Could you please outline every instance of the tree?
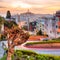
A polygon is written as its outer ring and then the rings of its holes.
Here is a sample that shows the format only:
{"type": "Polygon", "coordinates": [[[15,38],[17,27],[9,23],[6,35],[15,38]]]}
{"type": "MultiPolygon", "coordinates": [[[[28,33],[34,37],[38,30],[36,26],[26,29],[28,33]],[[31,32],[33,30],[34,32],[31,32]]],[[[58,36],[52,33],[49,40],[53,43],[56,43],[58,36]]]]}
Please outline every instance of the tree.
{"type": "Polygon", "coordinates": [[[28,30],[27,26],[23,26],[22,29],[24,30],[28,30]]]}
{"type": "Polygon", "coordinates": [[[7,26],[5,27],[11,28],[13,26],[17,27],[18,25],[16,22],[12,21],[6,21],[4,22],[4,26],[7,26]]]}
{"type": "Polygon", "coordinates": [[[7,56],[7,60],[11,60],[11,57],[14,53],[14,48],[16,45],[20,45],[28,40],[29,37],[27,37],[27,34],[23,32],[23,30],[18,27],[16,29],[15,26],[13,26],[9,29],[6,25],[4,32],[6,34],[7,34],[6,38],[8,42],[8,51],[7,56]]]}
{"type": "Polygon", "coordinates": [[[8,9],[6,17],[7,19],[11,19],[11,14],[9,10],[8,9]]]}
{"type": "Polygon", "coordinates": [[[4,18],[0,16],[0,29],[1,31],[1,27],[4,22],[4,18]]]}
{"type": "Polygon", "coordinates": [[[41,30],[41,28],[37,33],[37,35],[43,35],[43,34],[41,30]]]}
{"type": "Polygon", "coordinates": [[[0,40],[1,38],[2,29],[4,24],[5,19],[4,18],[0,16],[0,40]]]}

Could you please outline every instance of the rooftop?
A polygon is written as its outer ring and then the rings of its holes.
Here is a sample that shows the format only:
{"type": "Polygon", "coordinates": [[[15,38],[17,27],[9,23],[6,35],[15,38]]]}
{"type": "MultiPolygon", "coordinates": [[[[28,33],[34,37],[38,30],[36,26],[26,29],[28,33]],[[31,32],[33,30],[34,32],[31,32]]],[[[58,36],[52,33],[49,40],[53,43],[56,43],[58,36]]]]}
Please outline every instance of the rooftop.
{"type": "Polygon", "coordinates": [[[30,36],[28,40],[29,41],[40,41],[41,38],[47,38],[47,36],[30,36]]]}

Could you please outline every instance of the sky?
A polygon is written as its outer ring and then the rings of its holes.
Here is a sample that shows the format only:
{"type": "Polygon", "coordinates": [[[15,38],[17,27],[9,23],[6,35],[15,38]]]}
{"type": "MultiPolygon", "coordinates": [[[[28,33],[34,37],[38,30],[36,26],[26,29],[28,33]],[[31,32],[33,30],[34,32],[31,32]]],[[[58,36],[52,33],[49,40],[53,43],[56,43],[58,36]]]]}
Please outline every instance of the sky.
{"type": "Polygon", "coordinates": [[[0,15],[5,15],[8,9],[9,10],[11,11],[11,14],[18,14],[28,11],[28,9],[32,12],[38,14],[53,14],[58,10],[60,10],[60,0],[0,0],[0,15]]]}

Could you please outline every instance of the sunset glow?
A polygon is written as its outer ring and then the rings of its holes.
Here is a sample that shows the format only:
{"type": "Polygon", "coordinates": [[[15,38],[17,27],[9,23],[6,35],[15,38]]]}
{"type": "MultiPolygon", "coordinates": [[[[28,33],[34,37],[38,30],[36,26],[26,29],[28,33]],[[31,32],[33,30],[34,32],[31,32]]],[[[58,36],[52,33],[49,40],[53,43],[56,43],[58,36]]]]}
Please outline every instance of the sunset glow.
{"type": "Polygon", "coordinates": [[[20,2],[22,1],[16,1],[18,2],[13,2],[11,6],[15,8],[19,7],[22,8],[31,8],[31,5],[30,5],[26,3],[20,2]]]}
{"type": "Polygon", "coordinates": [[[1,14],[5,14],[7,10],[10,10],[12,14],[21,13],[26,12],[28,9],[32,12],[38,14],[38,13],[41,14],[41,13],[44,14],[52,14],[56,12],[58,10],[60,10],[60,0],[0,0],[0,12],[1,14]]]}

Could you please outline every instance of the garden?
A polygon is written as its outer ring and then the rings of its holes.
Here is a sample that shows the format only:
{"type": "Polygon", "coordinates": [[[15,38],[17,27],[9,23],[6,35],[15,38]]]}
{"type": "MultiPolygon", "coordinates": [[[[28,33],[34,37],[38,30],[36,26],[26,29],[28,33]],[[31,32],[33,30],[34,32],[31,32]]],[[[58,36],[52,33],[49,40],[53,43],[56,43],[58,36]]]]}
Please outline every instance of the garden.
{"type": "MultiPolygon", "coordinates": [[[[43,54],[38,54],[32,51],[24,50],[16,50],[13,56],[12,55],[12,60],[60,60],[60,56],[47,55],[43,54]]],[[[0,60],[6,60],[7,55],[5,54],[0,60]]]]}

